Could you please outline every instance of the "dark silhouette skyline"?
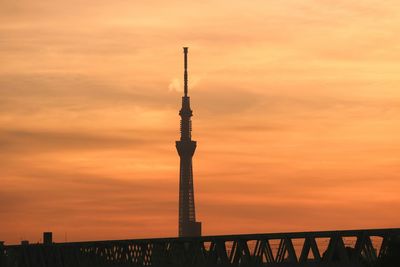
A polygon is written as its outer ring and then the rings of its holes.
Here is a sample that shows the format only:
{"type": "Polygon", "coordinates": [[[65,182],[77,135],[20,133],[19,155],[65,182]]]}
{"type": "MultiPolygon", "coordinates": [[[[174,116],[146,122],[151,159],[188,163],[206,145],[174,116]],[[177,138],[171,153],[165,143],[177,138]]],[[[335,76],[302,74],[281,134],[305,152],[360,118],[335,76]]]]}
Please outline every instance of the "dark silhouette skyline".
{"type": "Polygon", "coordinates": [[[191,139],[191,133],[192,129],[191,120],[193,113],[190,107],[190,98],[188,95],[188,82],[187,61],[188,47],[183,47],[184,55],[184,95],[182,98],[182,106],[179,114],[181,118],[180,125],[180,141],[176,141],[176,146],[180,159],[179,199],[179,237],[190,236],[201,236],[201,223],[196,221],[194,191],[193,174],[192,159],[197,145],[196,141],[191,139]]]}

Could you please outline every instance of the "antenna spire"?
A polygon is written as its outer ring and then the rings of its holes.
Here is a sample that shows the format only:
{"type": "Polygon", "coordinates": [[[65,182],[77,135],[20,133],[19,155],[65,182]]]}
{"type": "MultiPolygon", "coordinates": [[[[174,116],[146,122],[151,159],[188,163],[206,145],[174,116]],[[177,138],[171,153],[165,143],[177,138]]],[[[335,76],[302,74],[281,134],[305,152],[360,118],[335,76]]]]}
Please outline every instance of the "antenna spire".
{"type": "Polygon", "coordinates": [[[187,97],[188,91],[188,78],[187,65],[187,61],[188,47],[183,47],[184,53],[184,96],[187,97]]]}

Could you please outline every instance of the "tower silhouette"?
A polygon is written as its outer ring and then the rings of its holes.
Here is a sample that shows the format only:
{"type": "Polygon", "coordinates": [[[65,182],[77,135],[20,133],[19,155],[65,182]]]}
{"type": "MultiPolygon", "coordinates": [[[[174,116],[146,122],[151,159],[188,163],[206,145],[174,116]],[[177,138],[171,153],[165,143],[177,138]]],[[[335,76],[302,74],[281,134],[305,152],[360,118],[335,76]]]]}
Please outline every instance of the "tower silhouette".
{"type": "Polygon", "coordinates": [[[184,95],[182,98],[182,106],[179,114],[181,118],[180,125],[180,141],[176,141],[176,146],[180,159],[180,169],[179,192],[179,237],[192,236],[201,236],[201,222],[196,222],[195,213],[194,187],[193,182],[193,175],[192,160],[196,147],[196,141],[191,140],[191,133],[192,129],[191,124],[192,111],[190,107],[190,97],[188,97],[188,84],[187,61],[188,47],[183,47],[184,55],[184,95]]]}

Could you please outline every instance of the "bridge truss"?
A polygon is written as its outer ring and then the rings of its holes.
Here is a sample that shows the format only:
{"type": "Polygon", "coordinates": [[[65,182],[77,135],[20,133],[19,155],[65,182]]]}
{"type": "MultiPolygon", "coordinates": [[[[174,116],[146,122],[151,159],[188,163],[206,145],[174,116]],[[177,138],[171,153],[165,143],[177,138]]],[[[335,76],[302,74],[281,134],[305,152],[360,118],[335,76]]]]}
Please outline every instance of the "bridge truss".
{"type": "Polygon", "coordinates": [[[391,239],[400,236],[400,228],[395,229],[377,229],[309,232],[255,234],[194,237],[123,240],[45,244],[0,245],[0,267],[107,267],[150,266],[198,267],[237,266],[283,266],[374,266],[380,258],[384,257],[391,239]]]}

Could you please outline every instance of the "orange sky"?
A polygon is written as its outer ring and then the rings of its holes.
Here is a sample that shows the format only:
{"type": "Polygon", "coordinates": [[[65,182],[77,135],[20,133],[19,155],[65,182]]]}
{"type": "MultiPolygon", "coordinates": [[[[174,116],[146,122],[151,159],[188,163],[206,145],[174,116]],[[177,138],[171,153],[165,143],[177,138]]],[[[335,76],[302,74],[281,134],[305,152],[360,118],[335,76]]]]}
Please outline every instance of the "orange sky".
{"type": "Polygon", "coordinates": [[[193,111],[193,138],[199,142],[194,161],[197,219],[203,222],[203,233],[207,235],[262,232],[383,227],[400,227],[400,75],[400,3],[396,0],[322,1],[318,0],[246,1],[159,1],[98,0],[94,2],[80,0],[62,1],[0,0],[0,204],[0,240],[15,244],[23,239],[38,242],[43,231],[54,231],[55,241],[67,241],[169,236],[177,236],[178,169],[179,161],[174,142],[179,138],[179,111],[182,91],[183,45],[189,46],[190,93],[193,111]]]}

